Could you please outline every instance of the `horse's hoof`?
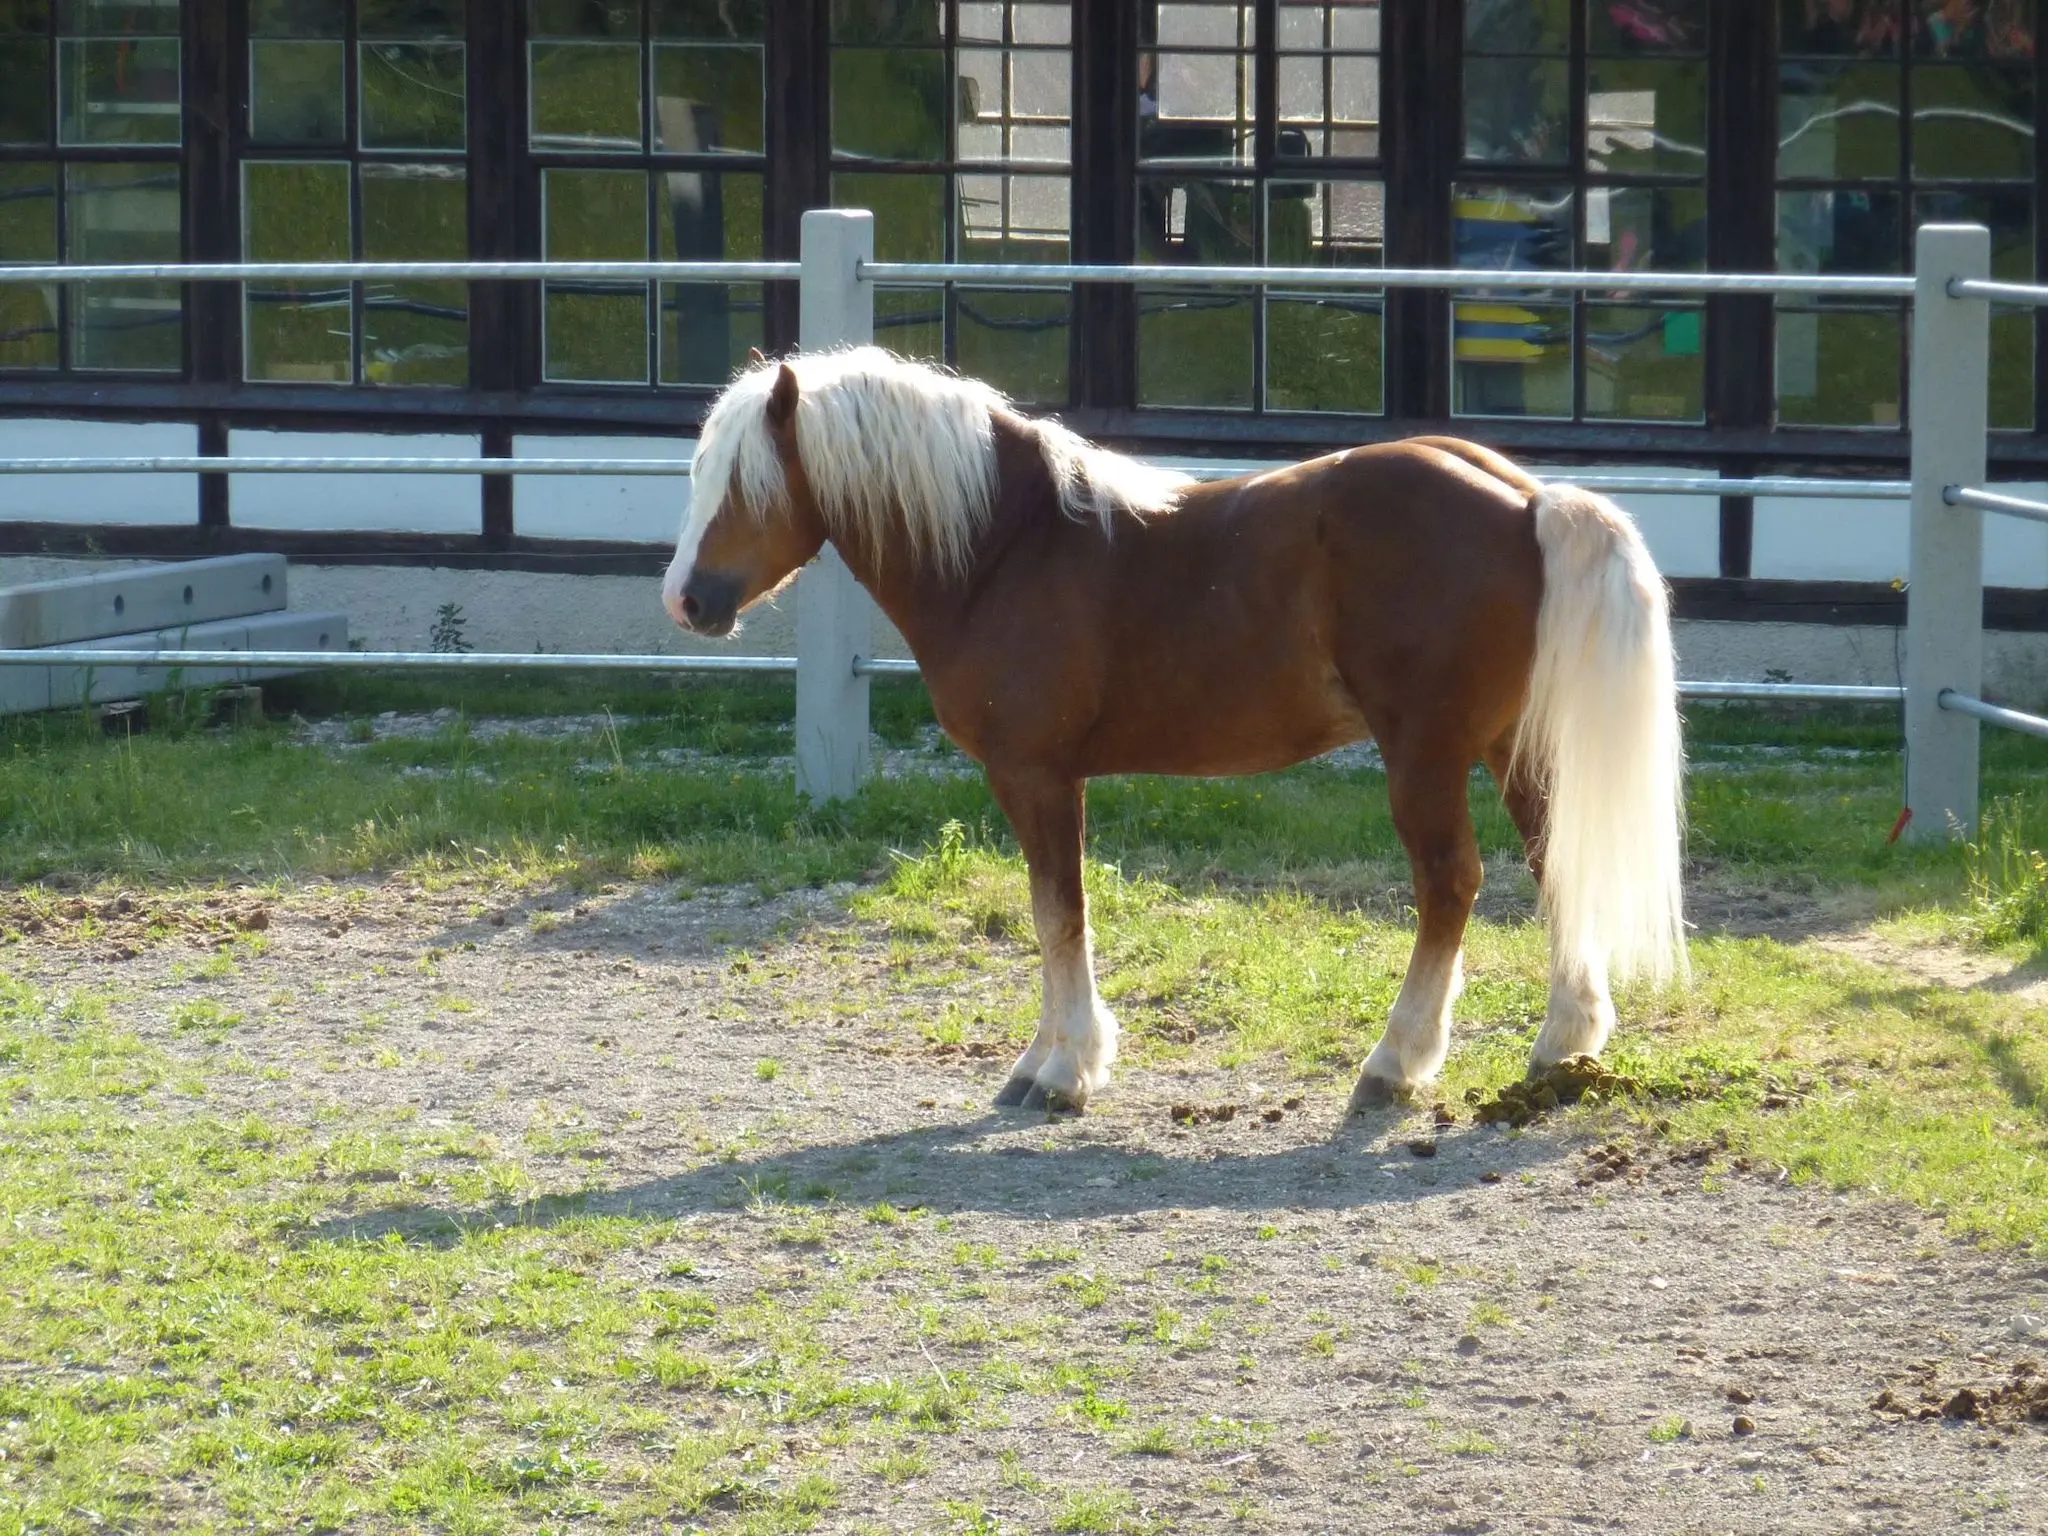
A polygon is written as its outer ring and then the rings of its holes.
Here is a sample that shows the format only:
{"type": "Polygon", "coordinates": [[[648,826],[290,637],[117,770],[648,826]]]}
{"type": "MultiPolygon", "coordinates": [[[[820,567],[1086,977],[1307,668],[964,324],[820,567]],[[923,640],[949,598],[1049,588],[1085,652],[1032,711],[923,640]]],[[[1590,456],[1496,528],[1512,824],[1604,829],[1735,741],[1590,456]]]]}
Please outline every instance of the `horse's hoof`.
{"type": "Polygon", "coordinates": [[[1000,1108],[1013,1108],[1024,1104],[1035,1088],[1034,1080],[1029,1076],[1015,1075],[1008,1079],[993,1101],[994,1106],[1000,1108]]]}
{"type": "Polygon", "coordinates": [[[1351,1095],[1347,1108],[1347,1116],[1354,1116],[1408,1102],[1414,1096],[1411,1089],[1397,1085],[1377,1076],[1368,1075],[1360,1078],[1351,1095]]]}
{"type": "Polygon", "coordinates": [[[1070,1093],[1059,1089],[1048,1090],[1034,1082],[1022,1101],[1023,1109],[1042,1111],[1049,1115],[1079,1115],[1084,1109],[1086,1098],[1085,1092],[1070,1093]]]}

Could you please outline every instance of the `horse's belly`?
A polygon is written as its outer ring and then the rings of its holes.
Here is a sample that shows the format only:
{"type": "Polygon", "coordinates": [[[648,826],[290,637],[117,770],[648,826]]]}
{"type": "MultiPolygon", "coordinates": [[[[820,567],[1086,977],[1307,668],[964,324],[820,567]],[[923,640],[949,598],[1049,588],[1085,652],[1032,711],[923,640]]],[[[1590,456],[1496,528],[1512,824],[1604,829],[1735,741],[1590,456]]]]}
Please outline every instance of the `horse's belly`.
{"type": "Polygon", "coordinates": [[[1287,670],[1276,673],[1254,668],[1209,672],[1202,687],[1182,688],[1162,683],[1150,690],[1134,690],[1102,715],[1084,748],[1086,774],[1135,773],[1207,776],[1259,773],[1288,767],[1370,735],[1366,721],[1332,666],[1314,676],[1287,670]]]}

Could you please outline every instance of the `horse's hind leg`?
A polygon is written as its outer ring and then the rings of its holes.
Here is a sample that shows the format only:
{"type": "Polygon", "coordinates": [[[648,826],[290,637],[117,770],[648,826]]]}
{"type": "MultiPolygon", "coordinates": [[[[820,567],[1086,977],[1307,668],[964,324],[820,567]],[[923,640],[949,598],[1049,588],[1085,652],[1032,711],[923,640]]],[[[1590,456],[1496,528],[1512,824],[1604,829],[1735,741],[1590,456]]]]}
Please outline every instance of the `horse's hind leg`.
{"type": "Polygon", "coordinates": [[[1084,805],[1083,782],[1043,771],[998,770],[989,769],[990,789],[1012,823],[1029,865],[1035,927],[1041,951],[1043,986],[1041,1019],[1036,1036],[1015,1065],[995,1104],[1075,1112],[1105,1083],[1117,1049],[1117,1023],[1096,993],[1082,876],[1084,805]]]}
{"type": "MultiPolygon", "coordinates": [[[[1539,1070],[1574,1054],[1598,1054],[1611,1032],[1616,1016],[1608,989],[1604,957],[1585,953],[1561,937],[1554,924],[1551,930],[1551,967],[1546,1020],[1532,1051],[1531,1070],[1539,1070]]],[[[1542,887],[1545,810],[1541,789],[1527,772],[1513,764],[1511,735],[1487,751],[1486,762],[1500,789],[1505,806],[1522,837],[1532,873],[1542,887]]]]}
{"type": "Polygon", "coordinates": [[[1393,820],[1411,861],[1418,917],[1417,935],[1410,965],[1380,1041],[1366,1059],[1349,1105],[1352,1112],[1404,1097],[1436,1075],[1448,1051],[1452,1008],[1462,986],[1461,955],[1463,935],[1483,873],[1469,813],[1467,779],[1476,753],[1446,742],[1408,742],[1395,732],[1392,743],[1382,734],[1393,820]]]}

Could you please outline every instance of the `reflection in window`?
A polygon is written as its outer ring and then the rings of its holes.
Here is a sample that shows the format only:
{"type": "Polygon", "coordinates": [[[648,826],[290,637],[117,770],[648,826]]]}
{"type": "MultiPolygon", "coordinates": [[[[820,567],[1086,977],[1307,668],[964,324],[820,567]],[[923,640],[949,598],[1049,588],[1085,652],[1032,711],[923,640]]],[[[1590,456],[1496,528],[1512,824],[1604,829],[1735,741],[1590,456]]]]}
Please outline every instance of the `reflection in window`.
{"type": "MultiPolygon", "coordinates": [[[[759,260],[764,247],[765,4],[757,0],[529,0],[529,149],[544,162],[540,175],[544,253],[553,260],[759,260]]],[[[758,283],[549,283],[543,292],[543,377],[560,382],[721,387],[763,337],[763,294],[758,283]]]]}
{"type": "MultiPolygon", "coordinates": [[[[2034,7],[2008,0],[1780,0],[1777,258],[1781,271],[1866,274],[1908,271],[1916,225],[1934,218],[1985,222],[1992,230],[1994,272],[2026,282],[2034,279],[2034,7]]],[[[1906,313],[1903,305],[1786,299],[1777,306],[1777,412],[1782,423],[1897,428],[1905,415],[1906,313]]],[[[2030,314],[1994,310],[1990,408],[1995,426],[2024,427],[2033,423],[2033,322],[2030,314]]]]}
{"type": "MultiPolygon", "coordinates": [[[[252,261],[459,260],[468,255],[465,11],[459,0],[250,0],[248,143],[241,166],[243,249],[252,261]]],[[[245,283],[244,288],[244,371],[251,380],[297,383],[459,386],[468,383],[468,288],[464,283],[245,283]]]]}
{"type": "MultiPolygon", "coordinates": [[[[1060,0],[965,0],[951,7],[933,0],[835,0],[831,37],[832,203],[874,210],[878,256],[885,260],[1063,263],[1070,257],[1071,6],[1060,0]]],[[[877,342],[902,354],[951,362],[1024,400],[1055,404],[1067,398],[1071,299],[1066,290],[1007,290],[975,283],[944,288],[884,290],[876,295],[877,342]]]]}
{"type": "MultiPolygon", "coordinates": [[[[1616,6],[1593,0],[1470,0],[1466,8],[1466,180],[1454,190],[1454,242],[1458,266],[1505,271],[1573,268],[1636,271],[1704,269],[1706,252],[1707,5],[1704,0],[1638,0],[1616,6]],[[1573,25],[1583,30],[1584,50],[1572,53],[1573,25]]],[[[1705,411],[1704,312],[1697,302],[1648,300],[1595,290],[1579,296],[1510,288],[1461,295],[1452,306],[1453,406],[1458,414],[1666,421],[1701,421],[1705,411]]]]}
{"type": "MultiPolygon", "coordinates": [[[[0,0],[0,211],[0,262],[154,262],[178,260],[183,253],[182,227],[179,6],[169,3],[94,4],[94,0],[0,0]]],[[[0,370],[178,371],[184,363],[183,299],[179,285],[153,283],[0,285],[0,370]]]]}
{"type": "MultiPolygon", "coordinates": [[[[1257,7],[1243,0],[1162,0],[1142,17],[1137,101],[1140,167],[1136,196],[1139,261],[1194,266],[1378,266],[1384,258],[1384,198],[1378,173],[1380,12],[1377,4],[1280,2],[1274,16],[1271,68],[1276,100],[1261,101],[1257,7]]],[[[1374,292],[1139,290],[1138,397],[1143,405],[1299,411],[1377,412],[1382,404],[1382,296],[1374,292]]]]}

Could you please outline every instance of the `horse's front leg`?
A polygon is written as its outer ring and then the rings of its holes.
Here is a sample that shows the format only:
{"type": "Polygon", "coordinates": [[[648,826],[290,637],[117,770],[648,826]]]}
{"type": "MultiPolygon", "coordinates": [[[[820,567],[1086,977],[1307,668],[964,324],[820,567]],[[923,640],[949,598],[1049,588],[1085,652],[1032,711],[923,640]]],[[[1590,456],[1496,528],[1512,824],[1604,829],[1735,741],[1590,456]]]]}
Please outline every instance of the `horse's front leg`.
{"type": "Polygon", "coordinates": [[[1116,1053],[1117,1024],[1096,993],[1082,874],[1085,819],[1083,782],[1043,770],[1000,770],[989,769],[990,788],[1012,824],[1029,865],[1035,927],[1041,951],[1043,986],[1040,1027],[996,1099],[997,1105],[1079,1112],[1092,1092],[1105,1084],[1116,1053]]]}

